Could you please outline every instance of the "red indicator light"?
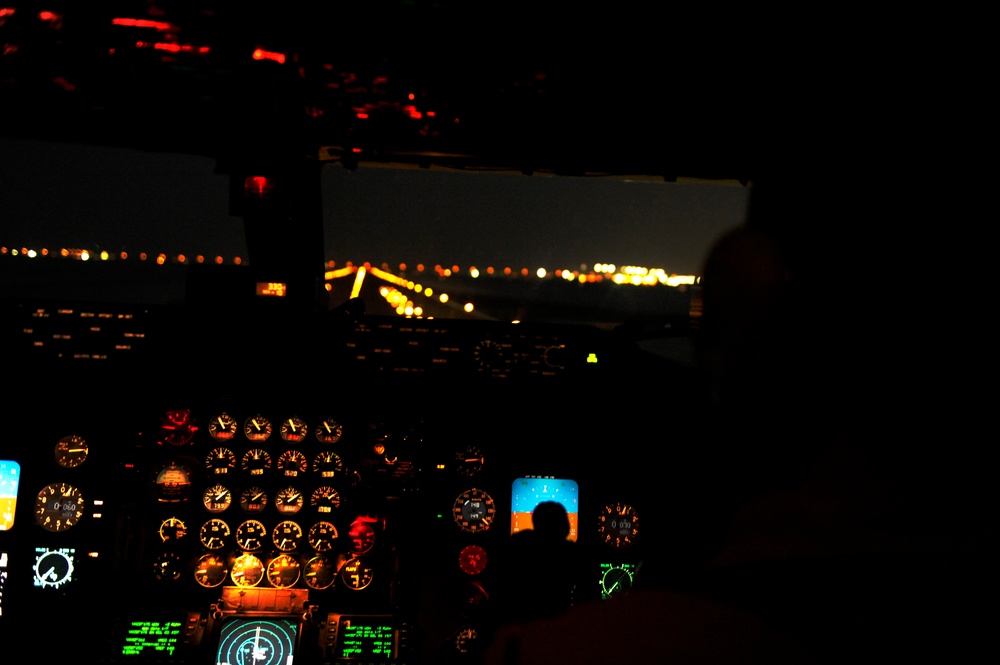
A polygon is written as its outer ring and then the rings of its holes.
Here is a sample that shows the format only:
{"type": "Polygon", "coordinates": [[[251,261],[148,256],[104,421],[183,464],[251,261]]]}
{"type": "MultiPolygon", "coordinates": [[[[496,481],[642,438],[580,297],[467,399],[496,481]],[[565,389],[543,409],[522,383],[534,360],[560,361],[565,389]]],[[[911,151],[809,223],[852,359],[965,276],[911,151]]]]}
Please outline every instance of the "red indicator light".
{"type": "Polygon", "coordinates": [[[169,31],[174,31],[178,29],[168,22],[154,21],[145,19],[125,18],[113,18],[111,24],[120,26],[146,28],[151,28],[162,32],[169,31]]]}
{"type": "Polygon", "coordinates": [[[263,199],[270,198],[274,191],[274,183],[268,178],[264,176],[250,176],[245,179],[244,188],[244,193],[247,198],[252,198],[263,199]]]}
{"type": "Polygon", "coordinates": [[[271,60],[280,64],[284,64],[285,60],[285,55],[281,53],[267,51],[258,48],[253,51],[252,56],[254,60],[271,60]]]}

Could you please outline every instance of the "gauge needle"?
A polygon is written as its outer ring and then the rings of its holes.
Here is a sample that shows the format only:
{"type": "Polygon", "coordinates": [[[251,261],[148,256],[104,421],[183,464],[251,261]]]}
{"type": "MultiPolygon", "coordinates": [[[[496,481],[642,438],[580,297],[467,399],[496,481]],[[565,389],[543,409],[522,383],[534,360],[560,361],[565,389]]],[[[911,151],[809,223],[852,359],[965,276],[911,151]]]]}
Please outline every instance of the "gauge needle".
{"type": "Polygon", "coordinates": [[[55,579],[55,569],[56,568],[52,567],[51,568],[42,575],[41,575],[39,579],[43,579],[47,578],[52,577],[52,579],[55,579]]]}

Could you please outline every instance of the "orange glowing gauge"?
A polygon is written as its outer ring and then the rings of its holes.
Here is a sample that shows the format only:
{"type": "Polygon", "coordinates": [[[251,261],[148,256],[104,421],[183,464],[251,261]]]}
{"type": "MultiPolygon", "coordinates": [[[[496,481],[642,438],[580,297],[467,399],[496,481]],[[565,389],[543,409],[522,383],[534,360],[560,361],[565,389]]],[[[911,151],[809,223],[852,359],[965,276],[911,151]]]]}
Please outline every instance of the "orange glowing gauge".
{"type": "Polygon", "coordinates": [[[37,524],[47,531],[58,532],[71,528],[83,517],[85,504],[78,488],[67,484],[48,484],[38,493],[35,504],[35,520],[37,524]]]}
{"type": "Polygon", "coordinates": [[[605,506],[600,513],[598,531],[601,542],[617,549],[625,548],[633,545],[638,535],[638,515],[634,507],[624,503],[618,502],[605,506]]]}
{"type": "Polygon", "coordinates": [[[488,560],[487,553],[482,547],[475,545],[470,545],[463,548],[459,555],[459,566],[462,571],[469,575],[477,575],[483,572],[486,567],[488,560]]]}
{"type": "Polygon", "coordinates": [[[279,433],[282,439],[288,442],[296,443],[305,440],[308,433],[308,427],[305,421],[297,416],[294,416],[282,421],[279,428],[279,433]]]}
{"type": "Polygon", "coordinates": [[[461,530],[471,533],[479,533],[489,530],[496,512],[495,502],[489,494],[481,490],[474,488],[464,492],[456,498],[453,507],[453,517],[455,522],[461,530]]]}
{"type": "Polygon", "coordinates": [[[301,567],[298,561],[292,556],[288,554],[281,554],[273,559],[268,563],[266,575],[269,582],[274,588],[288,588],[293,586],[299,579],[301,572],[301,567]]]}

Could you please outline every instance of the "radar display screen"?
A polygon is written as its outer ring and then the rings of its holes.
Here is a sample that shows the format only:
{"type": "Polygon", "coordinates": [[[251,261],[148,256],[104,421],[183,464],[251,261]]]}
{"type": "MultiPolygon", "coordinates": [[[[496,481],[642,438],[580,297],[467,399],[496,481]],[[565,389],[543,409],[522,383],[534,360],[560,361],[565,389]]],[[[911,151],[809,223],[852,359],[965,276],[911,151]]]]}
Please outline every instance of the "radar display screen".
{"type": "Polygon", "coordinates": [[[222,626],[220,633],[219,646],[215,662],[222,665],[292,665],[298,634],[298,622],[289,619],[273,618],[254,618],[243,617],[228,619],[222,626]]]}

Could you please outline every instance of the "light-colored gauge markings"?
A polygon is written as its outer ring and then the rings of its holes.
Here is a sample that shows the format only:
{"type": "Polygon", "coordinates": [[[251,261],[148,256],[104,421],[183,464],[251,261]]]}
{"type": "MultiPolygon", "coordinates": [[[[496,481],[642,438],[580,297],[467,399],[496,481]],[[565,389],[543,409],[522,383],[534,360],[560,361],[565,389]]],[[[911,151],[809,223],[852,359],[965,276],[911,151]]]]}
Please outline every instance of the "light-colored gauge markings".
{"type": "Polygon", "coordinates": [[[326,418],[316,427],[315,432],[316,439],[321,443],[330,444],[335,444],[340,440],[343,434],[343,429],[341,424],[336,419],[330,418],[326,418]]]}
{"type": "Polygon", "coordinates": [[[477,488],[471,488],[457,497],[453,505],[453,518],[457,526],[462,530],[469,533],[479,533],[489,529],[496,512],[495,502],[489,494],[477,488]]]}
{"type": "Polygon", "coordinates": [[[334,562],[329,556],[323,555],[319,555],[309,560],[305,565],[304,570],[304,583],[310,588],[317,590],[321,590],[326,589],[333,585],[336,579],[338,571],[334,562]]]}
{"type": "Polygon", "coordinates": [[[238,586],[250,587],[255,586],[264,578],[264,567],[260,559],[252,554],[244,553],[237,557],[234,561],[230,572],[230,576],[234,584],[238,586]]]}
{"type": "Polygon", "coordinates": [[[194,576],[197,583],[201,586],[207,588],[212,588],[220,585],[225,581],[228,574],[225,559],[221,556],[217,554],[205,554],[199,558],[195,565],[194,576]]]}
{"type": "Polygon", "coordinates": [[[308,432],[308,427],[306,423],[303,419],[296,416],[293,416],[282,421],[279,430],[279,434],[283,440],[293,443],[297,443],[305,440],[308,432]]]}
{"type": "Polygon", "coordinates": [[[53,532],[59,532],[67,530],[77,524],[84,514],[85,503],[79,489],[72,485],[64,483],[54,483],[44,486],[35,499],[35,522],[45,530],[53,532]]]}
{"type": "Polygon", "coordinates": [[[296,550],[301,544],[303,536],[302,528],[296,522],[289,520],[285,520],[278,523],[272,531],[272,540],[276,548],[283,552],[290,552],[296,550]]]}
{"type": "Polygon", "coordinates": [[[228,509],[232,502],[232,494],[230,490],[221,484],[216,484],[206,489],[203,494],[202,501],[203,505],[208,512],[213,513],[220,513],[228,509]]]}
{"type": "Polygon", "coordinates": [[[302,492],[294,487],[289,486],[278,491],[275,495],[275,507],[280,513],[289,514],[294,514],[298,512],[304,504],[304,498],[302,492]]]}
{"type": "Polygon", "coordinates": [[[266,575],[269,583],[276,588],[288,588],[293,586],[299,579],[301,572],[301,567],[299,563],[295,558],[288,554],[281,554],[270,561],[267,566],[266,575]]]}
{"type": "Polygon", "coordinates": [[[308,469],[308,462],[304,454],[294,449],[290,449],[285,451],[278,457],[277,468],[284,476],[293,478],[305,473],[308,469]]]}
{"type": "Polygon", "coordinates": [[[185,523],[178,517],[172,516],[163,520],[158,530],[158,534],[163,542],[175,542],[180,540],[185,537],[187,532],[185,523]]]}
{"type": "Polygon", "coordinates": [[[335,509],[340,507],[341,501],[339,492],[331,486],[320,486],[314,490],[310,498],[310,505],[320,514],[331,514],[335,509]]]}
{"type": "Polygon", "coordinates": [[[241,549],[247,552],[254,552],[262,550],[268,535],[265,527],[262,522],[255,520],[246,520],[237,527],[235,535],[237,544],[241,549]]]}
{"type": "Polygon", "coordinates": [[[236,459],[234,453],[229,449],[221,446],[212,449],[206,458],[205,463],[206,468],[211,475],[226,475],[230,473],[235,469],[236,463],[236,459]]]}
{"type": "Polygon", "coordinates": [[[208,430],[211,437],[217,441],[227,441],[231,440],[235,437],[238,427],[236,420],[227,413],[223,412],[215,416],[208,424],[208,430]]]}
{"type": "Polygon", "coordinates": [[[213,550],[219,550],[225,547],[229,541],[231,533],[228,524],[222,519],[214,518],[205,522],[201,527],[199,533],[199,540],[206,549],[213,550]]]}
{"type": "Polygon", "coordinates": [[[272,432],[272,425],[269,419],[259,414],[247,419],[244,425],[244,434],[248,440],[256,442],[262,442],[268,439],[272,432]]]}
{"type": "Polygon", "coordinates": [[[333,549],[335,543],[339,536],[337,529],[331,522],[325,521],[320,521],[311,526],[307,536],[307,540],[310,546],[317,552],[327,552],[333,549]]]}
{"type": "Polygon", "coordinates": [[[272,465],[272,460],[270,454],[266,451],[260,448],[256,448],[247,451],[244,455],[241,461],[241,468],[250,475],[263,475],[272,465]]]}
{"type": "Polygon", "coordinates": [[[75,435],[69,435],[59,440],[55,446],[54,455],[57,464],[65,469],[74,468],[80,465],[86,460],[89,453],[89,446],[82,436],[75,435]]]}

